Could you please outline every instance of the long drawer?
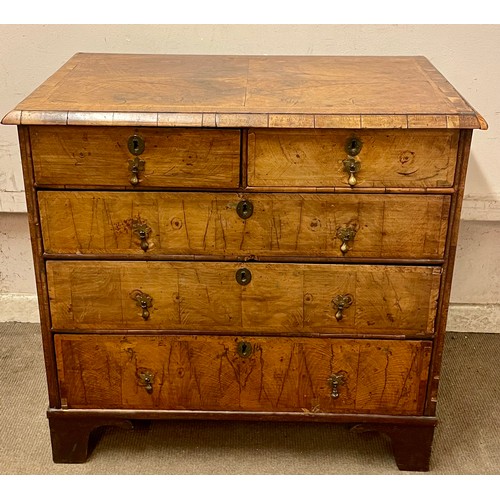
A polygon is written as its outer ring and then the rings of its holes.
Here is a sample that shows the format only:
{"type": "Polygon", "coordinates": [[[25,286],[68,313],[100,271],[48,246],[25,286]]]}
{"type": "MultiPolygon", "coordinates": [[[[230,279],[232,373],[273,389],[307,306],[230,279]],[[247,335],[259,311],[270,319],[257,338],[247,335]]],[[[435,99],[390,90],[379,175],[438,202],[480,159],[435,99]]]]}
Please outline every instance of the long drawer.
{"type": "Polygon", "coordinates": [[[231,332],[294,334],[298,333],[408,335],[429,335],[433,333],[441,271],[440,267],[420,266],[378,266],[364,265],[231,263],[211,262],[166,262],[48,261],[46,265],[52,326],[56,330],[88,330],[117,329],[231,332]]]}
{"type": "Polygon", "coordinates": [[[427,188],[452,187],[457,157],[459,132],[454,130],[282,130],[254,129],[248,135],[248,180],[250,186],[314,187],[397,188],[427,188]]]}
{"type": "Polygon", "coordinates": [[[233,188],[239,186],[240,170],[240,131],[231,129],[155,128],[60,126],[32,126],[30,132],[35,179],[38,186],[101,186],[120,189],[134,189],[145,187],[233,188]]]}
{"type": "Polygon", "coordinates": [[[432,343],[428,341],[392,341],[311,339],[259,337],[167,336],[73,335],[55,335],[55,342],[60,391],[63,404],[69,408],[175,409],[240,411],[266,411],[401,414],[420,414],[422,410],[432,343]]]}
{"type": "Polygon", "coordinates": [[[339,194],[334,196],[323,194],[252,194],[244,195],[217,193],[102,192],[90,191],[40,191],[38,195],[44,247],[45,252],[51,254],[114,254],[144,256],[151,255],[208,255],[224,258],[233,258],[251,255],[255,257],[334,257],[430,259],[443,258],[450,202],[450,196],[438,195],[417,196],[411,195],[339,194]]]}

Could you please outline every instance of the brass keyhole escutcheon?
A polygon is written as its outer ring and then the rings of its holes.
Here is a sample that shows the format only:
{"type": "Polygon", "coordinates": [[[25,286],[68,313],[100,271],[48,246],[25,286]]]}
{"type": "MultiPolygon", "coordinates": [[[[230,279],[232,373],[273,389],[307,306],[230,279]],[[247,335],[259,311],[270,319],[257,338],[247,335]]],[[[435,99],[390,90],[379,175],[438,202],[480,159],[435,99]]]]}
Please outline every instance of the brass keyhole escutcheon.
{"type": "Polygon", "coordinates": [[[127,144],[128,144],[128,148],[130,153],[137,156],[142,154],[144,152],[145,148],[145,143],[144,139],[140,136],[136,134],[129,138],[127,144]]]}
{"type": "Polygon", "coordinates": [[[362,148],[363,144],[361,140],[360,139],[356,137],[352,137],[347,140],[345,145],[345,149],[346,153],[350,156],[357,156],[360,152],[362,148]]]}
{"type": "Polygon", "coordinates": [[[238,204],[236,208],[237,213],[239,217],[243,219],[247,219],[251,217],[253,213],[253,203],[249,200],[243,200],[238,203],[238,204]]]}
{"type": "Polygon", "coordinates": [[[253,351],[253,349],[251,343],[246,341],[239,341],[237,345],[237,351],[240,356],[244,358],[246,358],[250,357],[253,351]]]}
{"type": "Polygon", "coordinates": [[[236,280],[239,284],[244,286],[249,284],[252,278],[252,276],[250,270],[246,268],[242,268],[237,270],[236,275],[236,280]]]}

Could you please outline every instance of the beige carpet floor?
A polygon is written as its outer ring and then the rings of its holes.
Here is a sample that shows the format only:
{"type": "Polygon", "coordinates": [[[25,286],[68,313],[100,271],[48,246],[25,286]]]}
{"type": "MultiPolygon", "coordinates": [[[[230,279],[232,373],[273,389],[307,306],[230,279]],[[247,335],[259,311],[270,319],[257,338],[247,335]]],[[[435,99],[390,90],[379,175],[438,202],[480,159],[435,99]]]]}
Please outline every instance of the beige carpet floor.
{"type": "MultiPolygon", "coordinates": [[[[375,433],[359,434],[351,433],[346,425],[316,424],[236,422],[153,422],[149,430],[104,429],[95,449],[86,464],[56,464],[52,463],[48,426],[45,415],[47,403],[44,369],[38,324],[2,323],[0,329],[0,474],[117,474],[177,474],[181,475],[248,474],[371,474],[411,474],[399,472],[394,462],[388,440],[375,433]]],[[[435,435],[430,474],[500,474],[500,335],[449,333],[447,337],[438,410],[440,422],[435,435]]]]}

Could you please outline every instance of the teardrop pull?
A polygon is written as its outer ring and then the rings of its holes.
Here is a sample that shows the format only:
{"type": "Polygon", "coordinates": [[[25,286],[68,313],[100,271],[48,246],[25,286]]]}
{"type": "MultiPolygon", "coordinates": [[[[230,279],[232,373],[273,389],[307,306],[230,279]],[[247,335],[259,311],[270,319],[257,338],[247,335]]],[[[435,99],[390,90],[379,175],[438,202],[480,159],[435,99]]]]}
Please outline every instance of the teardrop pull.
{"type": "Polygon", "coordinates": [[[348,184],[352,187],[356,185],[357,183],[356,176],[355,178],[354,172],[351,171],[350,174],[348,181],[348,184]]]}

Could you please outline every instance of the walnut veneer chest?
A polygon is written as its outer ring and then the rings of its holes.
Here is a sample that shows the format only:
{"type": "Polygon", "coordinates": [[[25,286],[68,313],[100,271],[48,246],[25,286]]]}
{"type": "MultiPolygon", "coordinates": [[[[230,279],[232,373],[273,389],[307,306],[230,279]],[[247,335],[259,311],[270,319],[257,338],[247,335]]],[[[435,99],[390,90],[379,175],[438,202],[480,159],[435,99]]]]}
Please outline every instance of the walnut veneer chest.
{"type": "Polygon", "coordinates": [[[436,415],[436,401],[462,195],[473,128],[486,128],[486,123],[424,57],[280,57],[77,54],[5,118],[2,123],[18,125],[33,248],[49,394],[49,418],[54,462],[81,462],[87,459],[89,433],[97,427],[157,419],[265,419],[352,423],[358,430],[377,430],[390,436],[398,467],[408,470],[428,470],[436,415]]]}

